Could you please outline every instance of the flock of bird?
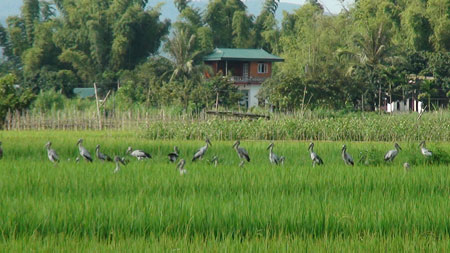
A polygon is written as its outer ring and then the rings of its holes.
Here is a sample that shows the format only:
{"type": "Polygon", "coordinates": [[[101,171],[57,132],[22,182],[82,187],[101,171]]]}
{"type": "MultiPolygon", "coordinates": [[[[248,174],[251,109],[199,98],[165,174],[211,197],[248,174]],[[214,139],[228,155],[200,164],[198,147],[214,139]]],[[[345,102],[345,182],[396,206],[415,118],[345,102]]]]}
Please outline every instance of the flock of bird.
{"type": "MultiPolygon", "coordinates": [[[[102,161],[115,162],[116,166],[114,173],[120,172],[120,164],[126,165],[127,161],[124,157],[114,156],[114,159],[100,151],[100,145],[97,145],[95,151],[96,158],[102,161]]],[[[236,141],[231,148],[235,149],[240,161],[239,167],[243,166],[246,162],[250,162],[250,157],[248,151],[244,148],[240,146],[240,141],[236,141]]],[[[77,163],[79,161],[79,157],[81,157],[88,162],[93,162],[93,158],[88,150],[83,145],[83,139],[79,139],[77,143],[79,154],[76,159],[77,163]]],[[[279,156],[274,153],[274,143],[272,142],[267,148],[269,151],[269,160],[272,164],[283,165],[285,160],[285,156],[279,156]]],[[[126,154],[134,157],[138,160],[153,158],[149,153],[142,150],[135,150],[131,147],[128,147],[126,154]]],[[[323,165],[324,163],[322,159],[314,150],[314,143],[310,143],[308,149],[313,167],[317,165],[323,165]]],[[[203,158],[205,155],[208,149],[212,144],[209,139],[205,139],[205,146],[200,147],[195,153],[192,159],[192,162],[203,158]]],[[[397,142],[394,145],[394,149],[390,150],[385,154],[384,159],[387,162],[393,162],[396,157],[402,149],[397,142]]],[[[48,159],[53,163],[59,162],[59,157],[56,151],[51,147],[52,143],[48,141],[45,146],[47,150],[48,159]]],[[[354,161],[352,157],[347,151],[347,146],[343,144],[341,153],[342,159],[346,165],[354,166],[354,161]]],[[[174,164],[180,157],[179,151],[177,146],[175,146],[174,151],[168,154],[168,160],[174,164]]],[[[420,151],[423,156],[429,158],[433,155],[431,151],[426,148],[425,140],[419,144],[420,151]]],[[[187,171],[185,168],[186,161],[184,159],[180,159],[176,167],[183,176],[187,171]]],[[[219,159],[217,156],[213,156],[210,162],[217,166],[219,159]]],[[[0,160],[3,156],[2,141],[0,143],[0,160]]],[[[409,169],[410,165],[407,163],[404,164],[405,169],[409,169]]]]}

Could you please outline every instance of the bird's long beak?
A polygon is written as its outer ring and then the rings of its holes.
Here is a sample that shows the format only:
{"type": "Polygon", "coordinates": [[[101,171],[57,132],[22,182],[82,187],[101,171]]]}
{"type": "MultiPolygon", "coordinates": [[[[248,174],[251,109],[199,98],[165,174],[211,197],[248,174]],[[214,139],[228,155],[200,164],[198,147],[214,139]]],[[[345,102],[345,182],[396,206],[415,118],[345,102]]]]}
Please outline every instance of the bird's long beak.
{"type": "Polygon", "coordinates": [[[273,143],[269,144],[269,146],[267,148],[267,150],[271,148],[273,145],[273,143]]]}
{"type": "Polygon", "coordinates": [[[208,138],[207,142],[211,147],[212,145],[212,144],[209,140],[208,138]]]}

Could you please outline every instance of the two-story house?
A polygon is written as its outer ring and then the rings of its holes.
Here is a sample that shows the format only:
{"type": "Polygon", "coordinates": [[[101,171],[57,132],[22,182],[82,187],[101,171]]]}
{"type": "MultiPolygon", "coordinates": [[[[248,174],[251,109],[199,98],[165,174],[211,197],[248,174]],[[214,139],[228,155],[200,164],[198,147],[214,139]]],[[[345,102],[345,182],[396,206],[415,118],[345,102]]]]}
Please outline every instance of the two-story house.
{"type": "Polygon", "coordinates": [[[272,68],[274,62],[280,62],[285,61],[281,58],[271,54],[262,49],[242,49],[220,48],[216,48],[212,53],[204,57],[204,62],[212,68],[214,74],[220,72],[227,76],[230,76],[231,80],[239,89],[244,95],[242,103],[248,108],[258,106],[258,100],[256,96],[260,89],[263,81],[272,76],[272,68]]]}

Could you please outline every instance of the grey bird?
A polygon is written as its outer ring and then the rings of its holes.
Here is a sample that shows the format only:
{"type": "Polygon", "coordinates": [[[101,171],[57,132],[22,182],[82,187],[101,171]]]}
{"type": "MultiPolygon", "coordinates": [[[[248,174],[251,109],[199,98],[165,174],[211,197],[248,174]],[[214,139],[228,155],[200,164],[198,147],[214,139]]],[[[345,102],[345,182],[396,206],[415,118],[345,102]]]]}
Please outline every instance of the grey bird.
{"type": "Polygon", "coordinates": [[[100,150],[100,145],[97,145],[96,148],[96,156],[99,160],[112,162],[113,160],[112,161],[111,157],[106,154],[102,153],[100,150]]]}
{"type": "Polygon", "coordinates": [[[217,167],[219,161],[218,156],[214,155],[216,156],[213,156],[211,160],[209,162],[214,164],[215,167],[217,167]]]}
{"type": "Polygon", "coordinates": [[[118,156],[115,156],[114,159],[114,161],[116,165],[114,172],[115,173],[119,172],[120,170],[120,163],[124,165],[125,165],[124,161],[118,156]]]}
{"type": "Polygon", "coordinates": [[[269,161],[273,164],[277,164],[275,165],[281,164],[281,157],[280,157],[273,152],[274,145],[273,141],[267,148],[269,151],[270,149],[269,156],[269,161]]]}
{"type": "Polygon", "coordinates": [[[398,154],[401,149],[401,148],[398,143],[395,143],[394,145],[395,149],[394,150],[390,150],[385,154],[384,159],[386,161],[393,162],[393,161],[398,154]]]}
{"type": "Polygon", "coordinates": [[[403,165],[403,167],[406,173],[407,172],[410,170],[410,164],[407,162],[406,161],[403,165]]]}
{"type": "Polygon", "coordinates": [[[354,166],[354,161],[352,157],[348,152],[347,154],[347,148],[345,144],[344,144],[342,148],[342,152],[341,154],[342,158],[346,165],[349,165],[354,166]]]}
{"type": "Polygon", "coordinates": [[[179,151],[177,146],[174,146],[174,152],[169,153],[168,155],[169,161],[173,163],[174,162],[178,159],[179,155],[179,151]]]}
{"type": "Polygon", "coordinates": [[[284,165],[285,157],[284,156],[280,156],[279,160],[279,164],[284,165]]]}
{"type": "Polygon", "coordinates": [[[207,150],[209,146],[213,146],[212,145],[208,138],[205,141],[206,145],[197,150],[192,159],[193,162],[197,160],[198,159],[202,159],[204,155],[205,155],[207,150]]]}
{"type": "Polygon", "coordinates": [[[323,160],[320,158],[318,154],[314,152],[313,147],[314,149],[314,144],[315,143],[311,142],[308,149],[310,153],[310,157],[312,161],[313,167],[317,164],[317,165],[321,165],[323,164],[323,160]]]}
{"type": "Polygon", "coordinates": [[[181,159],[179,163],[178,163],[176,168],[179,170],[181,176],[182,175],[183,175],[187,173],[187,171],[184,167],[186,162],[185,161],[184,159],[181,159]]]}
{"type": "Polygon", "coordinates": [[[88,150],[84,147],[82,146],[83,140],[84,139],[79,139],[77,143],[79,149],[79,153],[81,157],[85,159],[86,161],[91,162],[93,161],[92,157],[88,150]]]}
{"type": "Polygon", "coordinates": [[[128,147],[127,151],[126,153],[131,155],[131,156],[135,157],[139,160],[145,159],[149,159],[153,157],[148,153],[144,151],[140,150],[133,150],[132,147],[128,147]]]}
{"type": "Polygon", "coordinates": [[[240,147],[240,142],[239,140],[235,142],[232,147],[235,149],[241,161],[242,162],[238,165],[241,167],[244,165],[245,161],[250,162],[250,158],[248,152],[244,148],[240,147]]]}
{"type": "Polygon", "coordinates": [[[0,140],[0,159],[4,158],[3,157],[3,151],[2,147],[2,143],[0,140]]]}
{"type": "Polygon", "coordinates": [[[427,158],[432,157],[432,152],[426,148],[426,146],[425,141],[422,141],[419,145],[419,146],[421,149],[421,154],[427,158]]]}
{"type": "Polygon", "coordinates": [[[53,163],[55,163],[59,162],[59,157],[54,149],[51,148],[52,143],[49,140],[45,146],[47,150],[48,159],[53,163]]]}

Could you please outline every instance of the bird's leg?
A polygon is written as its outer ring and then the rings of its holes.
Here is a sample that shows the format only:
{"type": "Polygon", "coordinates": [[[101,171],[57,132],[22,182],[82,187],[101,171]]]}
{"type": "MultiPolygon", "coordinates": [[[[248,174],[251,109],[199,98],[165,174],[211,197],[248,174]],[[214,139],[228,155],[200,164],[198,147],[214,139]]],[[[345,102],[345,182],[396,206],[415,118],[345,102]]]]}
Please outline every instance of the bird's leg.
{"type": "Polygon", "coordinates": [[[239,163],[239,167],[243,167],[244,163],[244,161],[241,161],[240,165],[239,163]]]}
{"type": "Polygon", "coordinates": [[[215,166],[216,168],[218,163],[217,160],[214,161],[215,166]]]}

